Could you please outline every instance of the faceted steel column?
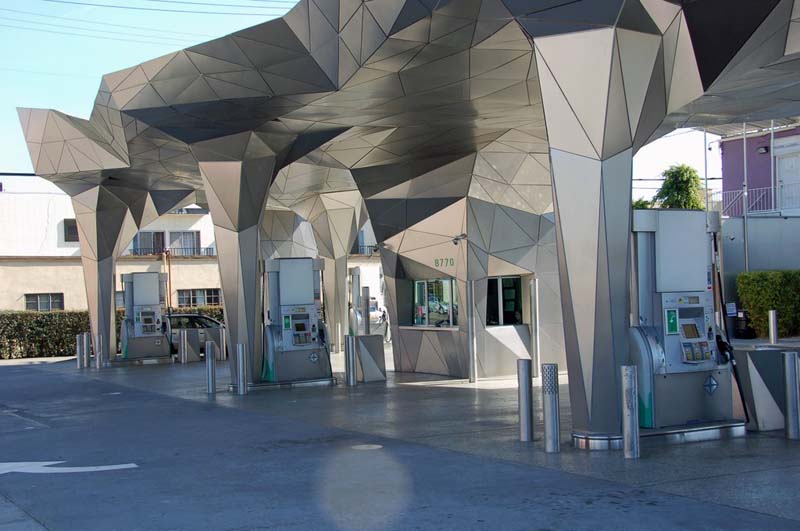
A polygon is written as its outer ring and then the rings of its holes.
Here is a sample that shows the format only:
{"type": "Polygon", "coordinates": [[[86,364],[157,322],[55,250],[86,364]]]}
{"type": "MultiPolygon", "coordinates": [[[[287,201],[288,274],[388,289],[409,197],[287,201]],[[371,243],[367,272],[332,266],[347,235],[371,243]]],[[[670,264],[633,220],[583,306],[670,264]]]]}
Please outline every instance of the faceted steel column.
{"type": "Polygon", "coordinates": [[[312,228],[319,256],[325,259],[324,281],[325,317],[334,350],[341,351],[343,338],[348,332],[347,258],[358,236],[359,231],[366,221],[367,215],[364,201],[357,190],[321,194],[298,202],[292,205],[292,209],[309,222],[312,228]]]}
{"type": "Polygon", "coordinates": [[[117,256],[136,232],[136,224],[126,204],[104,186],[96,186],[72,196],[72,202],[76,217],[90,320],[93,339],[102,336],[108,357],[114,354],[116,342],[114,320],[115,264],[117,256]]]}
{"type": "MultiPolygon", "coordinates": [[[[624,31],[610,28],[546,37],[534,41],[549,140],[563,317],[574,434],[578,436],[590,435],[611,441],[619,438],[621,423],[619,396],[619,366],[628,357],[628,295],[632,160],[637,128],[648,129],[647,120],[639,118],[648,99],[659,100],[658,94],[647,93],[653,67],[658,57],[661,35],[624,31]],[[648,74],[623,80],[624,68],[645,69],[648,74]],[[638,46],[632,59],[620,50],[620,43],[638,46]]],[[[662,110],[651,111],[659,122],[663,113],[663,82],[660,94],[662,110]]]]}
{"type": "Polygon", "coordinates": [[[627,283],[629,272],[630,195],[631,149],[605,161],[594,160],[556,150],[551,150],[557,227],[557,240],[564,325],[574,431],[580,433],[618,435],[620,428],[620,406],[618,400],[618,367],[627,356],[628,342],[627,316],[628,312],[627,283]]]}
{"type": "Polygon", "coordinates": [[[347,277],[348,273],[347,256],[334,259],[325,258],[324,283],[325,315],[329,328],[330,339],[334,351],[343,351],[343,338],[348,334],[347,277]]]}
{"type": "MultiPolygon", "coordinates": [[[[256,133],[248,132],[193,144],[192,149],[197,157],[214,226],[226,323],[229,352],[235,352],[235,345],[242,344],[247,354],[249,384],[260,374],[263,357],[261,328],[262,318],[262,292],[260,288],[260,261],[259,228],[263,215],[270,185],[282,158],[281,152],[288,147],[293,139],[279,136],[269,139],[256,133]],[[278,149],[271,147],[277,143],[278,149]]],[[[238,382],[235,368],[231,373],[232,383],[238,382]]]]}

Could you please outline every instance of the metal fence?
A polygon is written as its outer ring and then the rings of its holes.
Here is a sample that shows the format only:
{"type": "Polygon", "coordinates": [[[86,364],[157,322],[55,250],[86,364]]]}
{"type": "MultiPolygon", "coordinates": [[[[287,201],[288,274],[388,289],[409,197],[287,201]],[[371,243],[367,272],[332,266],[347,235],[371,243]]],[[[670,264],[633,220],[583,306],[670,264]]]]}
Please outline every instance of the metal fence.
{"type": "Polygon", "coordinates": [[[122,256],[151,256],[164,254],[166,251],[172,256],[216,256],[217,252],[215,247],[186,247],[174,248],[152,247],[132,247],[125,252],[122,256]]]}
{"type": "MultiPolygon", "coordinates": [[[[776,187],[769,187],[751,188],[746,191],[747,214],[754,214],[774,212],[791,209],[800,209],[800,183],[792,183],[790,184],[782,184],[776,187]]],[[[709,210],[719,211],[723,216],[737,217],[745,214],[745,195],[744,190],[730,190],[712,193],[709,198],[709,210]]]]}

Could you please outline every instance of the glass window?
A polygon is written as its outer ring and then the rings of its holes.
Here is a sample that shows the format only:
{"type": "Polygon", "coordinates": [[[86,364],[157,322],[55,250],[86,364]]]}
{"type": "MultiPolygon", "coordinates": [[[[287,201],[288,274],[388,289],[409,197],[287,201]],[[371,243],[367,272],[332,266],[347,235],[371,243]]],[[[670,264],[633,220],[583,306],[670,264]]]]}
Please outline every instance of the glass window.
{"type": "Polygon", "coordinates": [[[176,231],[169,233],[171,253],[176,256],[189,256],[200,255],[200,231],[176,231]]]}
{"type": "Polygon", "coordinates": [[[522,324],[522,304],[521,281],[520,277],[502,278],[502,312],[504,325],[515,325],[522,324]]]}
{"type": "Polygon", "coordinates": [[[486,325],[490,326],[523,324],[521,281],[521,277],[499,277],[488,279],[487,290],[486,325]]]}
{"type": "Polygon", "coordinates": [[[452,280],[452,310],[451,312],[452,326],[458,326],[458,284],[456,280],[452,280]]]}
{"type": "Polygon", "coordinates": [[[196,306],[196,294],[195,290],[178,290],[178,307],[185,307],[196,306]]]}
{"type": "Polygon", "coordinates": [[[77,226],[75,219],[64,219],[63,223],[64,227],[64,242],[78,242],[79,238],[77,226]]]}
{"type": "Polygon", "coordinates": [[[160,254],[164,252],[165,248],[164,242],[165,242],[163,231],[141,231],[134,237],[133,244],[133,255],[143,255],[160,254]]]}
{"type": "Polygon", "coordinates": [[[124,296],[124,291],[116,291],[115,294],[115,308],[120,309],[124,309],[125,307],[124,296]]]}
{"type": "Polygon", "coordinates": [[[457,288],[456,281],[451,279],[433,279],[429,280],[415,281],[414,294],[413,321],[414,325],[445,327],[457,326],[457,309],[453,303],[457,300],[454,293],[457,288]]]}
{"type": "Polygon", "coordinates": [[[426,289],[426,281],[415,281],[414,296],[414,310],[413,321],[414,325],[428,325],[427,316],[426,289]]]}
{"type": "Polygon", "coordinates": [[[220,290],[217,288],[205,289],[205,297],[206,305],[217,306],[221,304],[220,297],[220,290]]]}
{"type": "Polygon", "coordinates": [[[221,326],[217,322],[207,317],[203,316],[198,316],[194,318],[196,323],[197,328],[218,328],[221,326]]]}
{"type": "Polygon", "coordinates": [[[428,306],[428,324],[435,326],[449,326],[449,303],[450,299],[449,280],[432,280],[427,282],[428,306]]]}
{"type": "Polygon", "coordinates": [[[488,278],[487,292],[486,321],[486,326],[496,326],[501,324],[498,300],[498,278],[488,278]]]}
{"type": "Polygon", "coordinates": [[[196,328],[194,321],[187,316],[180,316],[178,317],[170,317],[170,325],[173,330],[196,328]]]}
{"type": "Polygon", "coordinates": [[[198,289],[178,290],[178,307],[204,306],[207,305],[220,305],[220,290],[217,288],[209,288],[207,289],[198,289]]]}
{"type": "Polygon", "coordinates": [[[44,312],[64,309],[64,300],[63,293],[51,293],[47,294],[26,294],[25,297],[26,310],[33,311],[39,311],[44,312]]]}

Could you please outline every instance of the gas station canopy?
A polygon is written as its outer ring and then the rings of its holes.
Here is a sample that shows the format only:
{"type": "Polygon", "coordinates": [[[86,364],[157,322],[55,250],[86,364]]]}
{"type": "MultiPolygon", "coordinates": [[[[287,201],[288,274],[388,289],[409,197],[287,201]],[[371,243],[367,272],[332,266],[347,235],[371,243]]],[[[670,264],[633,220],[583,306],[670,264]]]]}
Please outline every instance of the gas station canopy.
{"type": "MultiPolygon", "coordinates": [[[[88,121],[50,110],[20,109],[19,114],[35,170],[72,196],[78,223],[93,333],[113,338],[114,260],[138,229],[180,204],[199,202],[209,205],[215,228],[230,343],[260,351],[259,228],[275,182],[278,203],[311,205],[316,194],[358,192],[345,203],[355,213],[340,221],[330,215],[326,233],[351,233],[366,209],[379,242],[389,242],[380,253],[388,280],[418,268],[465,282],[484,279],[503,268],[537,274],[560,299],[575,431],[593,434],[617,433],[620,425],[616,370],[628,355],[628,293],[632,156],[643,146],[673,129],[779,119],[800,113],[800,5],[791,0],[445,0],[300,0],[286,16],[104,76],[88,121]],[[459,234],[466,234],[451,270],[439,266],[422,249],[450,243],[459,234]],[[541,274],[548,255],[559,274],[541,274]]],[[[486,291],[476,291],[476,308],[485,303],[486,291]]],[[[303,212],[317,217],[322,203],[303,212]]],[[[465,334],[453,336],[456,344],[465,344],[465,334]]]]}

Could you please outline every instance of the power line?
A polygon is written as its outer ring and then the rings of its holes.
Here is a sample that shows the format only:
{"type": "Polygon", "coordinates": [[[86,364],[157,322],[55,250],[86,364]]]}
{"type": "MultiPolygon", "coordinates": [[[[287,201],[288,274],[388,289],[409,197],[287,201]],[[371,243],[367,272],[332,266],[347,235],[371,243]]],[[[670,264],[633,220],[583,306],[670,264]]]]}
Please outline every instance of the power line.
{"type": "Polygon", "coordinates": [[[269,14],[263,13],[229,12],[207,11],[168,9],[130,6],[121,6],[69,0],[41,0],[46,2],[64,4],[87,6],[118,9],[157,12],[182,13],[194,14],[213,15],[228,15],[251,16],[258,16],[260,17],[269,16],[269,14]]]}
{"type": "Polygon", "coordinates": [[[176,4],[193,5],[215,7],[244,8],[267,9],[274,9],[270,6],[262,7],[252,5],[234,4],[228,4],[210,3],[182,0],[142,0],[144,1],[161,3],[172,4],[176,4]]]}
{"type": "Polygon", "coordinates": [[[163,46],[181,46],[177,43],[149,41],[103,36],[90,35],[52,30],[41,28],[31,28],[5,24],[0,24],[0,27],[5,27],[13,29],[22,30],[33,31],[45,33],[75,36],[105,40],[109,40],[149,44],[153,44],[163,46]]]}
{"type": "MultiPolygon", "coordinates": [[[[32,24],[83,31],[102,33],[109,33],[113,35],[119,35],[150,38],[154,38],[155,36],[146,34],[138,33],[121,32],[114,30],[105,30],[89,28],[81,28],[62,24],[33,21],[17,18],[0,16],[0,20],[5,20],[32,24]]],[[[159,37],[159,40],[166,41],[174,41],[178,44],[192,43],[196,41],[191,39],[166,37],[159,37]]]]}
{"type": "Polygon", "coordinates": [[[0,71],[6,71],[24,73],[28,74],[43,75],[57,76],[79,78],[87,79],[89,78],[96,79],[102,76],[102,73],[94,76],[77,74],[73,74],[65,72],[52,72],[40,71],[21,69],[2,67],[0,67],[0,71]]]}
{"type": "Polygon", "coordinates": [[[171,29],[164,29],[141,26],[109,23],[105,21],[97,21],[72,17],[60,16],[7,8],[0,8],[0,11],[4,11],[52,19],[56,19],[80,22],[91,24],[96,24],[104,26],[143,30],[154,32],[169,33],[197,37],[215,37],[214,35],[208,34],[184,32],[175,31],[171,29]]]}

